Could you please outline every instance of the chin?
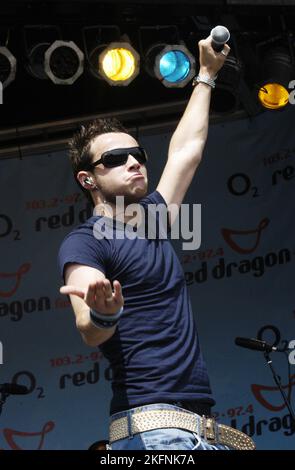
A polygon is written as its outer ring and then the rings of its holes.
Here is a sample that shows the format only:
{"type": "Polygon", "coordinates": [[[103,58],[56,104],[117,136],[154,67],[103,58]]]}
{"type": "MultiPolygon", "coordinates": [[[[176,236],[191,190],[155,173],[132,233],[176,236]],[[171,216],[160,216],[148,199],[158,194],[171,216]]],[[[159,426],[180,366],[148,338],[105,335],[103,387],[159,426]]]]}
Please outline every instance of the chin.
{"type": "Polygon", "coordinates": [[[139,202],[142,198],[146,196],[147,192],[147,187],[138,187],[131,193],[125,195],[125,200],[127,203],[127,204],[139,202]]]}

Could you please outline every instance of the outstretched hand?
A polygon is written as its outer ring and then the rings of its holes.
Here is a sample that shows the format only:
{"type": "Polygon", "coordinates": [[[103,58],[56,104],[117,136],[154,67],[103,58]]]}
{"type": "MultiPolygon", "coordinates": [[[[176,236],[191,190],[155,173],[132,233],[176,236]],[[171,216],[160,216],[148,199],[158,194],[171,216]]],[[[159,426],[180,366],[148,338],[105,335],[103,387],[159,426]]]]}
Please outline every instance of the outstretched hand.
{"type": "Polygon", "coordinates": [[[107,279],[103,279],[89,284],[87,288],[81,288],[70,285],[63,286],[59,289],[61,294],[70,295],[75,295],[84,300],[89,307],[103,314],[113,314],[118,312],[124,303],[120,281],[114,281],[113,284],[114,291],[112,291],[111,282],[107,279]]]}

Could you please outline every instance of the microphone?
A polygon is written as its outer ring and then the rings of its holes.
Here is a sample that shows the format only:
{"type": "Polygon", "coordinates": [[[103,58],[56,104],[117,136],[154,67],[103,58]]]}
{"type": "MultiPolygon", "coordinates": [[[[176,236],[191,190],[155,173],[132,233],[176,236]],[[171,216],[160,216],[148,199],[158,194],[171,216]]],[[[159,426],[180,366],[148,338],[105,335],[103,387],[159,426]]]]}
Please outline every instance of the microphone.
{"type": "Polygon", "coordinates": [[[273,346],[266,342],[252,338],[237,337],[235,340],[235,344],[242,347],[250,349],[255,350],[261,351],[269,353],[269,352],[278,351],[278,348],[273,346]]]}
{"type": "Polygon", "coordinates": [[[220,25],[218,25],[211,30],[210,35],[212,39],[211,42],[212,47],[215,52],[219,52],[223,49],[224,45],[230,38],[230,34],[229,30],[225,27],[220,25]]]}
{"type": "Polygon", "coordinates": [[[18,395],[25,394],[29,393],[29,389],[25,386],[12,383],[2,383],[4,384],[0,384],[0,393],[8,394],[13,395],[18,395]]]}

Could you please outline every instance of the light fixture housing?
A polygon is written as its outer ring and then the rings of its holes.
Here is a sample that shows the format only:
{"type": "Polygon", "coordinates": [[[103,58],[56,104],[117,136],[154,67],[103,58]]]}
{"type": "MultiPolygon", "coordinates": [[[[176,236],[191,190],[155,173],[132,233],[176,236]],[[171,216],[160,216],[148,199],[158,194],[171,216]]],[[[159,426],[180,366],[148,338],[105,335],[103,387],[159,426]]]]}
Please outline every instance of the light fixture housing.
{"type": "Polygon", "coordinates": [[[184,44],[166,44],[160,43],[152,45],[147,51],[145,58],[145,66],[147,73],[156,78],[166,87],[171,88],[181,88],[187,85],[187,83],[196,75],[196,64],[194,56],[190,52],[184,44]]]}
{"type": "Polygon", "coordinates": [[[4,47],[0,47],[0,80],[2,84],[3,89],[7,87],[11,82],[15,80],[17,63],[16,59],[12,53],[10,52],[8,48],[4,47]]]}
{"type": "Polygon", "coordinates": [[[44,56],[44,70],[46,74],[52,81],[54,83],[58,85],[71,85],[82,75],[84,68],[84,54],[73,41],[68,41],[56,40],[47,49],[44,56]]]}
{"type": "Polygon", "coordinates": [[[133,48],[129,42],[112,42],[107,45],[96,47],[90,54],[90,59],[95,75],[105,80],[110,86],[128,86],[136,77],[139,73],[140,69],[140,57],[137,51],[133,48]]]}
{"type": "Polygon", "coordinates": [[[211,102],[211,109],[218,114],[227,114],[235,112],[239,108],[240,99],[239,92],[240,82],[242,75],[242,63],[237,58],[230,54],[226,59],[226,60],[222,68],[219,72],[216,81],[216,87],[212,93],[211,102]]]}
{"type": "Polygon", "coordinates": [[[46,80],[49,78],[45,72],[44,65],[44,58],[46,50],[50,47],[50,42],[41,42],[36,44],[32,47],[28,53],[28,58],[27,69],[30,75],[35,78],[42,80],[46,80]]]}
{"type": "Polygon", "coordinates": [[[258,99],[263,107],[274,110],[283,108],[289,103],[289,96],[288,87],[291,80],[294,79],[295,71],[294,63],[288,49],[283,47],[276,47],[276,48],[269,50],[266,54],[262,64],[262,78],[259,84],[258,99]]]}

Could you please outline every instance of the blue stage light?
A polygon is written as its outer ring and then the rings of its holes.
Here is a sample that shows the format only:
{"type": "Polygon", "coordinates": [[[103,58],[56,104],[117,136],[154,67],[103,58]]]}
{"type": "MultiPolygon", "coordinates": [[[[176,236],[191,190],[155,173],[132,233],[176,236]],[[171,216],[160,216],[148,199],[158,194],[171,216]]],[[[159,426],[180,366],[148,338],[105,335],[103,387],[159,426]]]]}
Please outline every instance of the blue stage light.
{"type": "Polygon", "coordinates": [[[172,83],[178,83],[186,79],[189,73],[191,68],[191,64],[188,56],[184,52],[177,50],[172,50],[167,52],[161,57],[159,67],[160,73],[165,80],[172,83]]]}
{"type": "Polygon", "coordinates": [[[190,52],[183,44],[178,44],[170,45],[159,43],[150,47],[146,54],[145,61],[145,67],[147,72],[152,76],[158,79],[165,87],[176,88],[184,87],[196,74],[196,65],[194,56],[190,52]]]}

